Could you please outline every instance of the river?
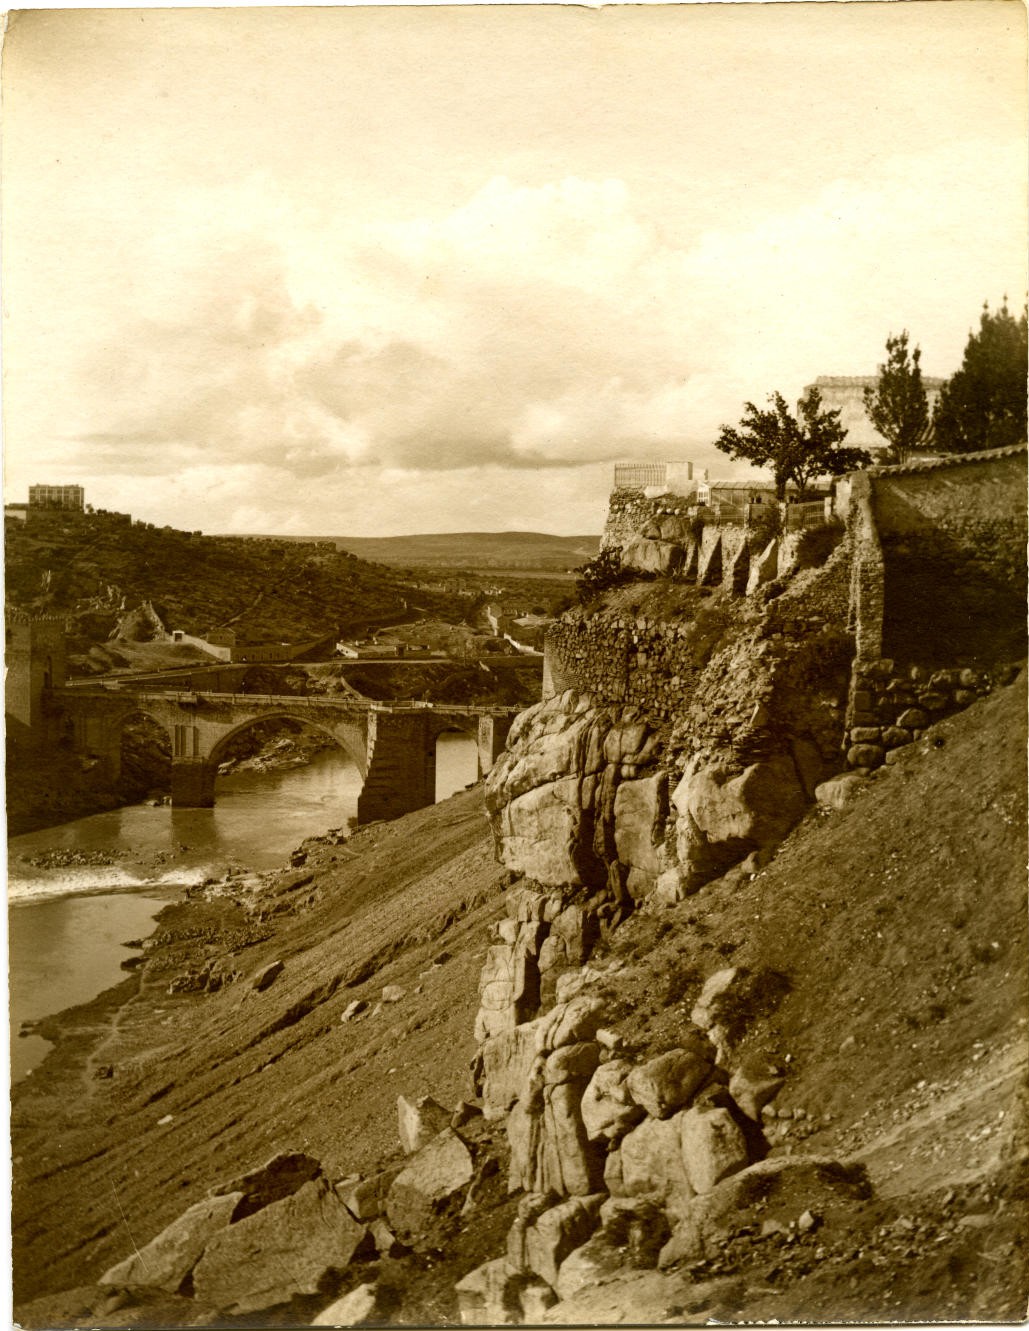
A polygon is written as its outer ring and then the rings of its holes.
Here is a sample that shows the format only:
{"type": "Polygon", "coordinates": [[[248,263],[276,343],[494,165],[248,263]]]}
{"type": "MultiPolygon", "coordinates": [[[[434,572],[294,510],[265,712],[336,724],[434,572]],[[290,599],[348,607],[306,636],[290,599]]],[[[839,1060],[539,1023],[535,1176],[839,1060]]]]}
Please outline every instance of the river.
{"type": "MultiPolygon", "coordinates": [[[[259,772],[241,771],[218,778],[214,809],[174,809],[168,806],[130,805],[10,839],[8,849],[8,918],[12,1080],[28,1074],[45,1056],[50,1044],[37,1035],[18,1037],[21,1025],[89,1000],[125,976],[119,964],[132,954],[123,944],[148,935],[154,917],[174,890],[223,874],[231,864],[258,871],[279,867],[305,838],[348,824],[355,815],[362,781],[356,767],[337,750],[325,750],[304,767],[259,772]],[[31,860],[56,851],[95,862],[64,865],[32,865],[31,860]]],[[[475,745],[465,737],[443,735],[437,747],[437,801],[475,780],[475,745]]]]}

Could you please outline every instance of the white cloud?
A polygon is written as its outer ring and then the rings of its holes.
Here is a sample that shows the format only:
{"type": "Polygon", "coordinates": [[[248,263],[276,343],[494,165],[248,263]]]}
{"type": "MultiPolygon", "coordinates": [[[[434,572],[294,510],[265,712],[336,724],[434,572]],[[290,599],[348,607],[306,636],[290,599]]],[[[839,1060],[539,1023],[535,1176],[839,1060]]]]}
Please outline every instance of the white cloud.
{"type": "Polygon", "coordinates": [[[567,178],[531,188],[498,175],[451,212],[374,224],[364,217],[299,209],[264,176],[216,191],[182,191],[177,209],[127,258],[123,249],[107,255],[111,298],[92,310],[87,333],[55,351],[65,392],[59,402],[32,401],[32,415],[50,447],[21,469],[50,455],[120,479],[128,507],[161,476],[169,504],[229,515],[219,524],[285,530],[361,526],[380,505],[373,468],[396,468],[419,482],[394,482],[402,504],[380,506],[383,523],[432,527],[440,505],[475,510],[475,468],[567,468],[627,457],[706,455],[721,423],[737,420],[744,402],[778,389],[793,397],[817,374],[871,372],[888,333],[908,326],[930,373],[952,372],[983,297],[998,300],[1005,285],[1016,304],[1024,278],[1022,149],[944,144],[877,166],[865,179],[814,181],[810,195],[789,212],[752,216],[741,179],[739,209],[719,228],[687,240],[671,241],[621,180],[567,178]],[[329,502],[354,515],[330,523],[329,502]]]}

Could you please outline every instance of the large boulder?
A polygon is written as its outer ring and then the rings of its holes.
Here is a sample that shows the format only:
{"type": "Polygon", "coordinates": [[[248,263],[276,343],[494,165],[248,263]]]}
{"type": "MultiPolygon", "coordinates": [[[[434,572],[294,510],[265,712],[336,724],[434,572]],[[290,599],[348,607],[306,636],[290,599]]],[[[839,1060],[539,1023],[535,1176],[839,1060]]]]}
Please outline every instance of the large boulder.
{"type": "Polygon", "coordinates": [[[678,1116],[667,1119],[647,1118],[623,1138],[618,1154],[621,1174],[620,1180],[609,1179],[609,1186],[615,1195],[634,1197],[646,1196],[665,1199],[671,1211],[693,1196],[694,1192],[683,1161],[678,1116]]]}
{"type": "Polygon", "coordinates": [[[498,1258],[486,1262],[467,1273],[455,1286],[458,1304],[458,1314],[462,1325],[487,1326],[516,1324],[521,1321],[519,1295],[524,1283],[518,1275],[512,1272],[504,1258],[498,1258]]]}
{"type": "Polygon", "coordinates": [[[581,1101],[580,1112],[587,1136],[591,1140],[616,1140],[644,1116],[645,1111],[632,1097],[626,1083],[633,1066],[625,1060],[613,1059],[598,1067],[586,1087],[581,1101]]]}
{"type": "Polygon", "coordinates": [[[531,1080],[527,1091],[511,1111],[506,1124],[511,1153],[509,1178],[511,1190],[523,1187],[526,1191],[571,1196],[587,1195],[597,1190],[602,1172],[602,1158],[598,1149],[587,1137],[579,1107],[587,1079],[580,1079],[557,1084],[542,1084],[543,1070],[540,1066],[539,1075],[531,1080]]]}
{"type": "Polygon", "coordinates": [[[740,1109],[747,1117],[756,1122],[760,1121],[761,1110],[774,1099],[785,1083],[785,1079],[774,1065],[755,1057],[743,1060],[732,1073],[728,1087],[729,1093],[740,1109]]]}
{"type": "Polygon", "coordinates": [[[648,1117],[623,1138],[617,1156],[617,1163],[607,1175],[609,1190],[616,1196],[663,1198],[669,1213],[676,1216],[696,1193],[710,1190],[721,1178],[746,1166],[748,1160],[747,1143],[726,1108],[698,1104],[664,1119],[648,1117]]]}
{"type": "Polygon", "coordinates": [[[721,762],[688,768],[671,797],[679,816],[677,827],[678,858],[688,876],[712,876],[749,855],[752,851],[777,845],[801,817],[808,803],[803,783],[791,755],[779,755],[756,762],[741,772],[721,762]]]}
{"type": "Polygon", "coordinates": [[[594,1041],[585,1041],[561,1046],[546,1057],[542,1071],[544,1085],[559,1085],[569,1082],[578,1081],[585,1085],[597,1069],[600,1056],[600,1046],[594,1041]]]}
{"type": "Polygon", "coordinates": [[[457,1133],[449,1127],[413,1155],[391,1185],[386,1200],[386,1215],[391,1227],[402,1240],[413,1239],[426,1231],[449,1201],[464,1190],[474,1176],[474,1162],[468,1147],[457,1133]]]}
{"type": "Polygon", "coordinates": [[[284,1304],[297,1295],[318,1293],[327,1277],[346,1268],[367,1239],[367,1228],[355,1220],[326,1179],[317,1179],[304,1184],[297,1192],[218,1232],[208,1243],[192,1274],[196,1298],[228,1315],[240,1315],[284,1304]]]}
{"type": "Polygon", "coordinates": [[[539,969],[534,951],[519,941],[490,946],[479,979],[480,1009],[476,1019],[475,1035],[478,1041],[508,1030],[533,1017],[538,1009],[540,998],[540,980],[539,969]]]}
{"type": "Polygon", "coordinates": [[[366,1178],[353,1177],[342,1180],[335,1185],[337,1193],[355,1218],[361,1221],[374,1221],[382,1214],[388,1189],[400,1171],[401,1166],[396,1166],[366,1178]]]}
{"type": "Polygon", "coordinates": [[[483,1113],[489,1119],[499,1119],[514,1105],[528,1081],[536,1057],[535,1022],[527,1022],[485,1039],[481,1047],[483,1113]]]}
{"type": "Polygon", "coordinates": [[[692,1188],[698,1194],[708,1192],[724,1178],[746,1167],[748,1160],[747,1143],[741,1131],[726,1108],[693,1106],[680,1117],[680,1137],[682,1156],[686,1173],[692,1188]]]}
{"type": "Polygon", "coordinates": [[[580,994],[563,1003],[557,1004],[551,1011],[533,1023],[537,1051],[549,1052],[562,1046],[592,1040],[605,1021],[607,1008],[603,1000],[595,996],[580,994]]]}
{"type": "Polygon", "coordinates": [[[244,1197],[242,1191],[204,1199],[191,1207],[146,1245],[104,1273],[99,1280],[100,1285],[152,1286],[175,1294],[202,1254],[209,1240],[231,1223],[237,1207],[244,1197]]]}
{"type": "Polygon", "coordinates": [[[628,886],[634,897],[644,896],[651,890],[662,869],[659,854],[667,811],[667,782],[661,773],[646,778],[624,781],[618,786],[614,801],[614,836],[618,860],[629,867],[628,886]]]}
{"type": "Polygon", "coordinates": [[[568,777],[534,789],[505,805],[500,812],[501,857],[505,866],[545,884],[557,885],[582,883],[581,870],[583,861],[582,814],[580,783],[578,777],[568,777]]]}
{"type": "Polygon", "coordinates": [[[559,1267],[568,1254],[585,1242],[596,1227],[603,1195],[597,1194],[590,1196],[576,1197],[543,1211],[525,1230],[525,1259],[527,1268],[554,1287],[559,1267]]]}
{"type": "Polygon", "coordinates": [[[711,764],[685,774],[673,794],[673,802],[679,812],[689,812],[702,832],[713,842],[745,841],[757,846],[773,844],[781,839],[802,814],[806,805],[805,794],[792,757],[780,755],[755,763],[739,772],[723,764],[711,764]]]}
{"type": "Polygon", "coordinates": [[[579,967],[587,960],[598,936],[597,920],[593,911],[572,903],[554,915],[549,935],[543,943],[539,955],[540,969],[544,970],[555,964],[564,964],[579,967]]]}
{"type": "Polygon", "coordinates": [[[625,1253],[605,1234],[601,1232],[594,1235],[581,1246],[573,1250],[562,1262],[558,1271],[554,1288],[560,1300],[569,1300],[581,1289],[601,1283],[606,1279],[621,1272],[625,1266],[625,1253]]]}
{"type": "Polygon", "coordinates": [[[414,1154],[450,1125],[453,1112],[443,1106],[430,1096],[424,1096],[413,1102],[402,1095],[397,1097],[398,1133],[401,1147],[406,1155],[414,1154]]]}
{"type": "Polygon", "coordinates": [[[632,1099],[654,1118],[666,1118],[690,1103],[694,1095],[710,1077],[715,1061],[715,1048],[697,1031],[686,1047],[666,1052],[634,1068],[628,1075],[627,1086],[632,1099]]]}

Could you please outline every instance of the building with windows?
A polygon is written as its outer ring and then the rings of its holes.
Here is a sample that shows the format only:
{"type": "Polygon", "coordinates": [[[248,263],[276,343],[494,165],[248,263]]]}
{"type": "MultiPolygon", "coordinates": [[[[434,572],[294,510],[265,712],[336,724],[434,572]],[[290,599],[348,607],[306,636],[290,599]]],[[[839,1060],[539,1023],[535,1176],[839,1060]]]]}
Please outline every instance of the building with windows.
{"type": "MultiPolygon", "coordinates": [[[[875,456],[889,450],[889,443],[876,430],[867,414],[864,403],[865,388],[875,391],[878,383],[878,374],[864,376],[820,376],[804,389],[805,396],[813,388],[819,389],[823,409],[837,409],[841,410],[840,423],[847,431],[846,446],[865,448],[875,456]]],[[[922,381],[931,415],[945,380],[923,375],[922,381]]]]}
{"type": "Polygon", "coordinates": [[[85,506],[83,486],[77,485],[37,485],[29,486],[29,508],[59,509],[83,512],[85,506]]]}

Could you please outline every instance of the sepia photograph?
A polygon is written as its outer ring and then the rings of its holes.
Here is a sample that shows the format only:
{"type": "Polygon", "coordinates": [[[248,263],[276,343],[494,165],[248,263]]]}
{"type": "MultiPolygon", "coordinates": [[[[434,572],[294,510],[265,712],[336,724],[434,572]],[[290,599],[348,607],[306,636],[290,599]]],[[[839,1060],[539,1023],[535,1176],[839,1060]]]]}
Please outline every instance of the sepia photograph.
{"type": "Polygon", "coordinates": [[[1027,10],[1015,0],[647,4],[432,4],[14,9],[5,14],[2,65],[2,294],[10,1265],[2,1279],[10,1324],[27,1329],[1022,1324],[1029,1314],[1029,920],[1027,916],[1027,10]]]}

